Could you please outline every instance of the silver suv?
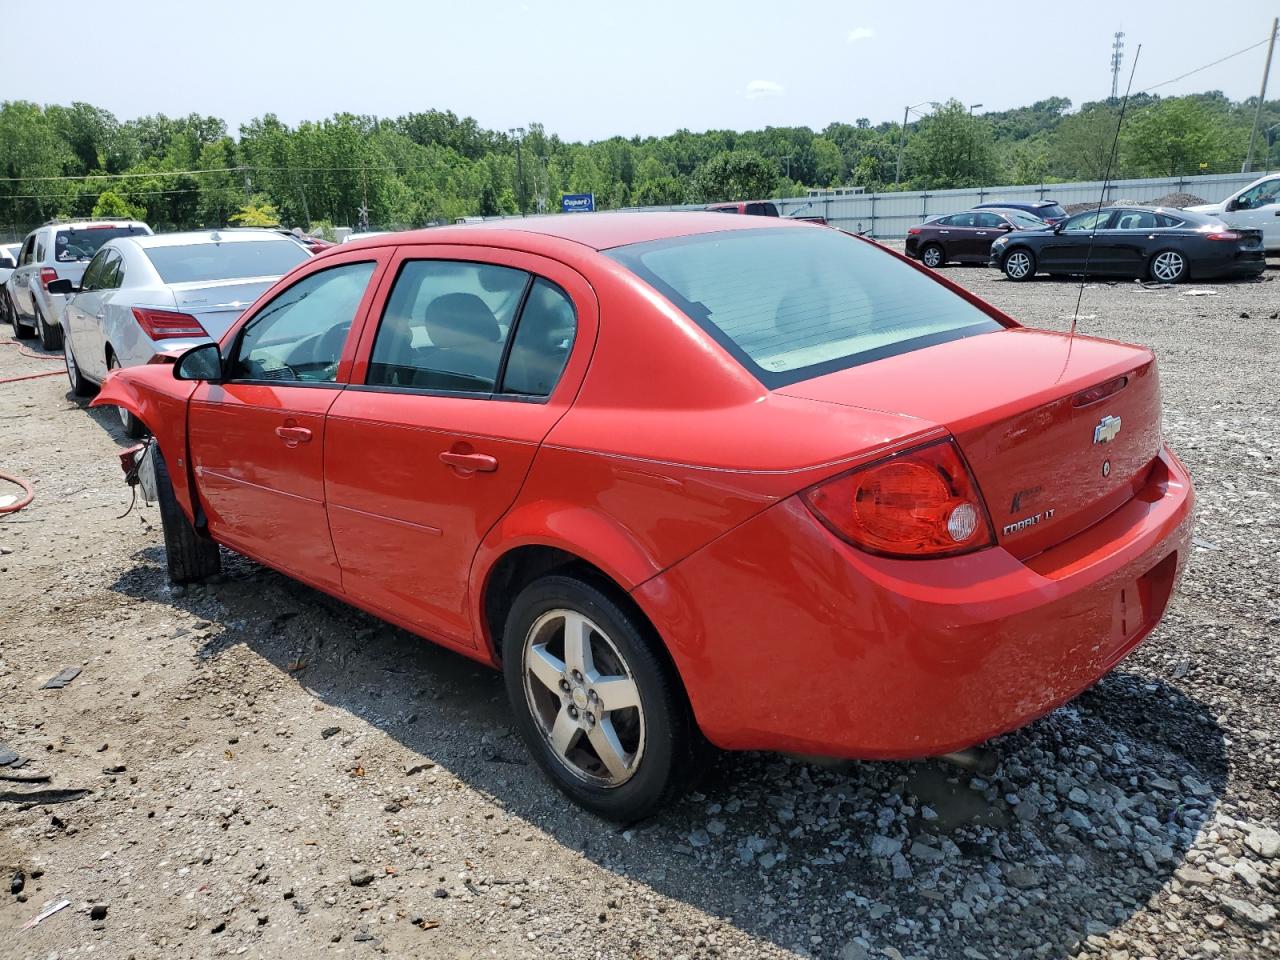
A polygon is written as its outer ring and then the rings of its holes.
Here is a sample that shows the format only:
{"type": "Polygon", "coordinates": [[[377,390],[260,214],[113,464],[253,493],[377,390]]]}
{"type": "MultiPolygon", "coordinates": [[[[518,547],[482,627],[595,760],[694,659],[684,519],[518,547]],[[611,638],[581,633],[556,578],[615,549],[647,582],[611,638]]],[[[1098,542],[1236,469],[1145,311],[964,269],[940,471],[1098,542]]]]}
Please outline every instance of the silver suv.
{"type": "Polygon", "coordinates": [[[7,300],[6,311],[17,337],[22,338],[38,333],[42,347],[52,350],[62,346],[61,314],[65,297],[47,291],[47,285],[55,280],[68,279],[78,286],[88,263],[104,243],[116,237],[150,235],[154,232],[146,223],[127,220],[68,220],[50,222],[32,231],[22,245],[15,268],[4,285],[3,292],[7,300]]]}

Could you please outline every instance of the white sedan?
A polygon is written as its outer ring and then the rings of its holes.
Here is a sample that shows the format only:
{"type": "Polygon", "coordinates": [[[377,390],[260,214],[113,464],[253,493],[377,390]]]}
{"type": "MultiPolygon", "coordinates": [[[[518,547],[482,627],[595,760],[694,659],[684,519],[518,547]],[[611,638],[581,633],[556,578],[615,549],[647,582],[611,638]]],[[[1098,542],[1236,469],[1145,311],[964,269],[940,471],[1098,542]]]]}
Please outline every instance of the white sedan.
{"type": "MultiPolygon", "coordinates": [[[[301,244],[268,230],[217,230],[117,238],[106,243],[91,260],[78,287],[69,280],[54,281],[49,290],[69,295],[62,317],[67,371],[74,395],[87,397],[113,368],[146,364],[160,352],[182,350],[197,343],[219,338],[254,300],[284,274],[311,256],[301,244]]],[[[127,434],[140,437],[143,427],[119,407],[127,434]]]]}

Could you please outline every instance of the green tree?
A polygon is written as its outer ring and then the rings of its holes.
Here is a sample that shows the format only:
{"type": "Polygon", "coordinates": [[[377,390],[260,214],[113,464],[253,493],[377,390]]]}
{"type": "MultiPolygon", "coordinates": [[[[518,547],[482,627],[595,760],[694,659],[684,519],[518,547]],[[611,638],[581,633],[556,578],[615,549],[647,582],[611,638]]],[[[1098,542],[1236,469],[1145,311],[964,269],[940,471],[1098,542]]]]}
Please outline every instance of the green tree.
{"type": "Polygon", "coordinates": [[[709,202],[770,197],[779,178],[776,164],[753,150],[736,150],[718,154],[701,165],[693,175],[690,194],[694,202],[709,202]]]}
{"type": "Polygon", "coordinates": [[[1108,168],[1108,159],[1111,153],[1117,132],[1118,110],[1105,103],[1087,104],[1078,112],[1065,118],[1056,130],[1053,139],[1054,148],[1051,153],[1050,166],[1054,173],[1064,178],[1087,180],[1102,180],[1108,168]]]}
{"type": "Polygon", "coordinates": [[[996,164],[989,126],[985,118],[971,117],[965,105],[952,99],[917,124],[916,132],[908,134],[906,150],[907,169],[910,180],[928,188],[953,188],[994,183],[996,164]]]}
{"type": "Polygon", "coordinates": [[[90,216],[94,218],[111,219],[124,219],[145,221],[147,214],[146,208],[128,203],[118,194],[111,190],[105,190],[99,196],[91,211],[90,216]]]}
{"type": "Polygon", "coordinates": [[[1197,97],[1181,97],[1161,101],[1141,111],[1132,121],[1122,138],[1126,171],[1136,175],[1153,177],[1189,175],[1237,169],[1247,150],[1248,129],[1232,119],[1222,103],[1207,102],[1197,97]]]}
{"type": "Polygon", "coordinates": [[[280,215],[275,206],[262,197],[257,197],[252,201],[240,207],[238,211],[229,218],[231,223],[239,226],[252,227],[275,227],[280,225],[280,215]]]}

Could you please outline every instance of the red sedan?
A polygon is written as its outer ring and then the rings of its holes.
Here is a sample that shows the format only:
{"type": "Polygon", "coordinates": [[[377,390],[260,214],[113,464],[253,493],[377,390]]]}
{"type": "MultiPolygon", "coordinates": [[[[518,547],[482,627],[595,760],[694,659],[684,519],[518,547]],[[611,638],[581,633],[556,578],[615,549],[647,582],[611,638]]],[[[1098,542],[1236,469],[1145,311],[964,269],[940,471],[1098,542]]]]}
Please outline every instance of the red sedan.
{"type": "Polygon", "coordinates": [[[1156,361],[1144,348],[1024,328],[991,306],[879,244],[829,230],[767,218],[694,213],[552,216],[380,236],[327,251],[285,276],[218,342],[195,347],[175,362],[113,372],[96,402],[123,405],[155,434],[141,465],[154,469],[172,578],[180,583],[214,573],[220,544],[503,672],[517,725],[548,778],[581,804],[613,819],[636,819],[677,794],[692,771],[701,737],[722,748],[776,750],[850,758],[916,758],[959,750],[1029,722],[1094,684],[1158,624],[1188,553],[1193,496],[1187,471],[1162,440],[1156,361]]]}

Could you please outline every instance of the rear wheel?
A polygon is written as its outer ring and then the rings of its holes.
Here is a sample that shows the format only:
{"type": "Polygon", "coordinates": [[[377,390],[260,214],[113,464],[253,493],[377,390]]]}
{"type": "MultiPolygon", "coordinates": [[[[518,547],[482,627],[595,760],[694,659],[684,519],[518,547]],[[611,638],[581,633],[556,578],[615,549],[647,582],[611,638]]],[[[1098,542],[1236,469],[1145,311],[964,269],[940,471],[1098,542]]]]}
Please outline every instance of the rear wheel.
{"type": "Polygon", "coordinates": [[[167,466],[158,444],[153,442],[147,455],[152,461],[151,467],[155,474],[157,497],[165,542],[169,579],[177,585],[202,580],[220,572],[219,548],[215,542],[198,534],[177,503],[167,466]]]}
{"type": "Polygon", "coordinates": [[[61,348],[63,339],[61,326],[57,325],[51,325],[45,317],[42,309],[36,304],[36,323],[37,331],[41,345],[44,349],[52,351],[61,348]]]}
{"type": "Polygon", "coordinates": [[[15,303],[10,299],[9,310],[9,319],[16,339],[26,339],[32,336],[34,331],[22,322],[20,313],[15,303]]]}
{"type": "MultiPolygon", "coordinates": [[[[118,406],[117,410],[126,436],[132,439],[141,439],[147,432],[145,426],[130,412],[123,407],[118,406]]],[[[121,365],[114,353],[108,353],[108,371],[120,369],[121,365]]]]}
{"type": "Polygon", "coordinates": [[[921,251],[921,261],[927,266],[933,269],[941,268],[945,262],[945,257],[943,249],[939,244],[931,243],[925,246],[921,251]]]}
{"type": "Polygon", "coordinates": [[[1019,281],[1025,281],[1031,279],[1036,273],[1036,259],[1029,249],[1018,247],[1006,255],[1002,265],[1004,273],[1010,280],[1019,281]]]}
{"type": "Polygon", "coordinates": [[[1178,283],[1185,279],[1188,271],[1188,262],[1184,254],[1176,250],[1164,250],[1157,253],[1150,262],[1148,272],[1151,279],[1163,283],[1178,283]]]}
{"type": "Polygon", "coordinates": [[[568,575],[550,575],[532,583],[516,599],[506,623],[503,640],[504,674],[516,725],[539,766],[556,787],[576,803],[608,819],[627,823],[646,817],[684,792],[692,772],[697,735],[687,701],[673,667],[655,647],[658,642],[644,623],[596,586],[568,575]]]}

